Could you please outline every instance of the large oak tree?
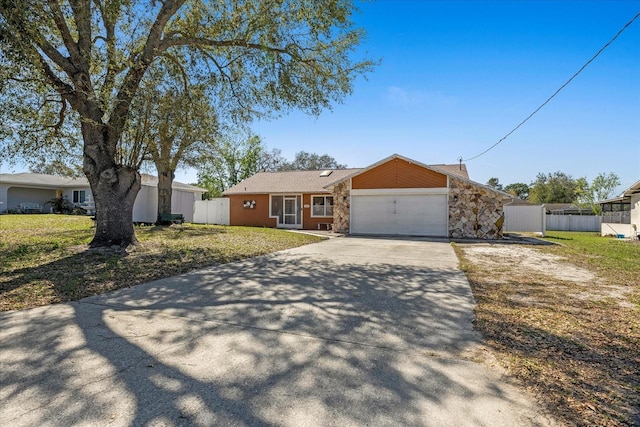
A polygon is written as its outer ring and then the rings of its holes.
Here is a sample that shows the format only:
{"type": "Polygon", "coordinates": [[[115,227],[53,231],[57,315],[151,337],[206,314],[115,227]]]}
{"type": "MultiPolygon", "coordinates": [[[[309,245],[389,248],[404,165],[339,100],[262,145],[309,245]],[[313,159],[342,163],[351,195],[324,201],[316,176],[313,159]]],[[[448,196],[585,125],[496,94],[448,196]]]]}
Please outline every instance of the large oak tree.
{"type": "MultiPolygon", "coordinates": [[[[295,107],[315,115],[350,93],[354,79],[373,65],[371,61],[351,59],[363,33],[354,28],[350,18],[355,5],[349,0],[286,1],[278,0],[215,1],[211,0],[67,0],[0,0],[0,95],[11,102],[1,104],[4,126],[21,126],[27,130],[39,128],[56,136],[68,118],[77,120],[82,135],[83,170],[90,184],[96,204],[96,233],[91,245],[127,245],[135,241],[132,219],[133,203],[142,183],[137,168],[121,163],[122,135],[127,123],[132,102],[149,67],[160,57],[177,60],[188,59],[180,65],[192,75],[207,76],[211,84],[225,87],[229,97],[223,104],[234,117],[250,118],[261,114],[272,115],[295,107]],[[14,103],[25,110],[20,117],[6,106],[14,103]]],[[[13,152],[28,156],[35,146],[25,145],[18,132],[5,128],[0,133],[4,144],[10,144],[13,152]]],[[[35,138],[37,148],[47,149],[53,139],[35,138]]]]}

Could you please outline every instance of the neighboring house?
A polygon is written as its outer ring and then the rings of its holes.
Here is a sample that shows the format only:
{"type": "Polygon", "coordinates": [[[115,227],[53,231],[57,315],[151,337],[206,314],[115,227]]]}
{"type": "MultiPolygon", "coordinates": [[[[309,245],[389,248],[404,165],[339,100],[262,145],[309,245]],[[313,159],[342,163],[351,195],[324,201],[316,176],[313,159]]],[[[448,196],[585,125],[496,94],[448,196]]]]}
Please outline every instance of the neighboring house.
{"type": "Polygon", "coordinates": [[[508,202],[505,203],[505,206],[535,206],[534,204],[526,200],[520,199],[516,197],[513,198],[513,199],[508,202]]]}
{"type": "MultiPolygon", "coordinates": [[[[52,204],[46,203],[55,198],[63,197],[76,206],[84,208],[90,213],[94,213],[95,207],[89,184],[86,178],[68,178],[50,175],[27,173],[20,173],[16,174],[0,174],[0,212],[18,210],[21,206],[40,206],[43,212],[49,212],[52,204]]],[[[154,223],[157,218],[157,178],[150,175],[142,174],[142,186],[137,196],[133,209],[133,221],[143,223],[154,223]]],[[[191,222],[193,218],[194,201],[201,199],[201,195],[207,190],[201,188],[173,181],[172,208],[173,213],[183,213],[186,222],[191,222]]]]}
{"type": "Polygon", "coordinates": [[[592,208],[581,208],[571,203],[548,203],[543,205],[545,208],[547,214],[558,215],[587,215],[591,216],[595,215],[592,208]]]}
{"type": "Polygon", "coordinates": [[[602,211],[601,235],[621,235],[625,237],[634,237],[639,235],[640,231],[640,180],[622,193],[620,197],[599,201],[602,211]]]}
{"type": "Polygon", "coordinates": [[[427,165],[395,154],[366,168],[318,171],[260,172],[232,187],[223,194],[230,199],[230,225],[242,225],[302,229],[332,228],[339,232],[356,234],[410,235],[498,239],[502,237],[503,204],[512,198],[508,194],[469,180],[465,165],[427,165]]]}

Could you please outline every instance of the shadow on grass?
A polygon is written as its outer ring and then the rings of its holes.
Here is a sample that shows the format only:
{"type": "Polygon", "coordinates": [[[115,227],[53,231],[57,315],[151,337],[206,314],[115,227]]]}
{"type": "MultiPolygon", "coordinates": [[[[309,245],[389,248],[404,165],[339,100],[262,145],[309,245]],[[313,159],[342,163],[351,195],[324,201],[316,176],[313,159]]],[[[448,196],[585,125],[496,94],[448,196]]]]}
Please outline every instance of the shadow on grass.
{"type": "MultiPolygon", "coordinates": [[[[472,282],[475,297],[478,302],[476,327],[492,347],[507,358],[512,372],[529,386],[533,386],[539,398],[551,408],[555,408],[555,415],[570,425],[640,425],[640,340],[637,320],[629,324],[623,319],[637,319],[637,309],[616,307],[616,311],[626,310],[626,314],[613,319],[598,310],[597,303],[590,304],[579,299],[565,298],[561,304],[556,300],[544,300],[521,302],[510,299],[505,301],[505,294],[495,292],[495,284],[480,284],[472,282]],[[545,320],[531,320],[544,318],[547,312],[549,325],[545,328],[545,320]],[[564,326],[579,323],[575,329],[564,326]],[[516,314],[504,314],[508,311],[516,314]]],[[[533,282],[519,284],[518,289],[523,292],[546,285],[533,282]]]]}
{"type": "Polygon", "coordinates": [[[66,424],[167,425],[363,425],[486,424],[483,402],[489,396],[510,400],[499,384],[474,380],[478,368],[454,358],[441,359],[433,356],[438,352],[457,353],[477,343],[477,334],[471,329],[473,296],[460,272],[407,265],[332,262],[311,257],[278,254],[212,268],[62,306],[44,307],[18,314],[1,313],[0,350],[3,357],[3,407],[12,409],[1,416],[10,425],[66,424]]]}
{"type": "Polygon", "coordinates": [[[552,240],[556,240],[571,241],[575,239],[569,237],[555,236],[551,235],[547,235],[545,238],[545,239],[552,240]]]}
{"type": "Polygon", "coordinates": [[[181,225],[163,225],[141,226],[136,227],[135,231],[138,238],[142,236],[166,236],[175,239],[213,236],[221,234],[226,234],[228,231],[223,226],[207,226],[197,227],[187,224],[181,225]]]}

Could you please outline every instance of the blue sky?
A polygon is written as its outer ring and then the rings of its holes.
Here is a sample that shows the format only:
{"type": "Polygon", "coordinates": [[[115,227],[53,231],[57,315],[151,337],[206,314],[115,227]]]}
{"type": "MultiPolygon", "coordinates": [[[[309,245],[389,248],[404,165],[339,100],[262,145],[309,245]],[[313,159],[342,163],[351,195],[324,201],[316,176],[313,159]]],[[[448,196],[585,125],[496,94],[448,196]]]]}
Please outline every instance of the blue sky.
{"type": "MultiPolygon", "coordinates": [[[[368,32],[360,51],[383,61],[366,79],[359,79],[351,96],[317,118],[294,112],[279,119],[254,124],[253,128],[269,148],[280,148],[285,157],[292,158],[300,150],[330,155],[351,167],[364,167],[395,153],[429,164],[456,163],[458,157],[471,158],[496,142],[532,112],[565,82],[640,10],[640,1],[497,1],[375,1],[362,4],[354,20],[368,32]]],[[[562,171],[576,178],[584,176],[590,181],[600,172],[615,172],[621,179],[620,192],[640,178],[640,17],[587,68],[542,110],[506,140],[488,153],[467,163],[471,179],[483,183],[495,176],[504,184],[533,181],[538,173],[562,171]]],[[[178,173],[178,181],[195,182],[195,172],[178,173]]]]}
{"type": "MultiPolygon", "coordinates": [[[[565,82],[633,17],[640,11],[640,1],[410,1],[381,0],[361,3],[354,21],[368,33],[357,54],[383,61],[372,73],[356,82],[353,93],[340,104],[316,117],[293,112],[276,120],[254,123],[253,129],[270,149],[278,147],[289,160],[300,150],[330,155],[350,167],[364,167],[395,153],[429,164],[456,163],[459,157],[469,159],[495,143],[532,112],[565,82]]],[[[543,109],[501,144],[486,154],[467,163],[471,179],[483,183],[496,176],[502,184],[533,181],[538,173],[564,172],[576,178],[585,177],[590,181],[600,172],[615,172],[622,180],[618,193],[640,179],[640,17],[570,84],[543,109]]],[[[177,173],[177,181],[192,183],[197,181],[195,170],[182,170],[177,173]]]]}

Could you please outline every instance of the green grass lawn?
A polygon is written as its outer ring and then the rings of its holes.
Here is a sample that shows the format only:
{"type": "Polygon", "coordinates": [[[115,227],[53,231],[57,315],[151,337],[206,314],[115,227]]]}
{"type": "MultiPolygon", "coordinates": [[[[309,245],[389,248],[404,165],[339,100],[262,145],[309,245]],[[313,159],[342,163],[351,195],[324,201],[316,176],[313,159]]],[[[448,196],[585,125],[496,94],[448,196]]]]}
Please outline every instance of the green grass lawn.
{"type": "MultiPolygon", "coordinates": [[[[634,240],[617,239],[612,237],[601,237],[600,233],[586,232],[571,232],[549,231],[544,240],[560,244],[556,246],[546,247],[546,251],[566,257],[573,263],[596,271],[618,284],[635,288],[636,293],[640,292],[640,241],[634,240]]],[[[640,303],[637,297],[635,302],[640,303]]]]}
{"type": "Polygon", "coordinates": [[[89,250],[88,245],[95,231],[92,222],[87,216],[48,215],[0,215],[0,311],[26,308],[73,300],[178,274],[211,265],[243,259],[319,241],[319,237],[266,228],[234,227],[189,224],[169,227],[136,227],[136,235],[140,243],[126,252],[117,252],[110,250],[89,250]]]}

